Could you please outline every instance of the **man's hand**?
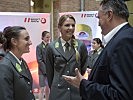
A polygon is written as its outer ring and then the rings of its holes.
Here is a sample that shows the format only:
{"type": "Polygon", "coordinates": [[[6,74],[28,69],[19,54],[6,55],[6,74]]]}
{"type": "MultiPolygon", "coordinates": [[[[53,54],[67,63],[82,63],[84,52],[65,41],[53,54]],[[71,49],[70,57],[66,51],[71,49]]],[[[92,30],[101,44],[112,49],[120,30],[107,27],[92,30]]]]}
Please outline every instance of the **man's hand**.
{"type": "Polygon", "coordinates": [[[84,79],[85,79],[80,73],[77,67],[75,70],[76,76],[75,77],[71,76],[62,75],[62,78],[63,76],[65,80],[70,84],[78,88],[79,88],[81,80],[84,79]]]}

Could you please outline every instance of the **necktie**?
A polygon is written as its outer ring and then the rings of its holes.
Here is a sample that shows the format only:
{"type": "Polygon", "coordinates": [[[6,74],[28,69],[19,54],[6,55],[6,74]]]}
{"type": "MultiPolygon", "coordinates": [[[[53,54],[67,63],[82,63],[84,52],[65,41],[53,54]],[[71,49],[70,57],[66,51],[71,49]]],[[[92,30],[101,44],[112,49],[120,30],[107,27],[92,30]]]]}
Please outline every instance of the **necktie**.
{"type": "Polygon", "coordinates": [[[65,53],[66,57],[69,57],[70,54],[69,49],[70,44],[67,42],[66,42],[64,46],[65,46],[65,53]]]}

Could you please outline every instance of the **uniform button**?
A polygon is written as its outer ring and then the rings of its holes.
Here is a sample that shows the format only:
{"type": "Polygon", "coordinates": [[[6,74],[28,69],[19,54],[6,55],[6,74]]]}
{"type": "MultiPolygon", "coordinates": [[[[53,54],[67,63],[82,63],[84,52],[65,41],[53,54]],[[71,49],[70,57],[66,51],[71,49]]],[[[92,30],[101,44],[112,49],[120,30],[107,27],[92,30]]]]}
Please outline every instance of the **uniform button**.
{"type": "Polygon", "coordinates": [[[58,84],[58,87],[62,85],[58,84]]]}
{"type": "Polygon", "coordinates": [[[67,61],[67,66],[69,64],[67,61]]]}
{"type": "Polygon", "coordinates": [[[69,90],[70,90],[70,88],[66,88],[69,90]]]}
{"type": "Polygon", "coordinates": [[[32,93],[32,90],[30,90],[30,93],[32,93]]]}
{"type": "Polygon", "coordinates": [[[27,83],[30,85],[30,82],[27,83]]]}
{"type": "Polygon", "coordinates": [[[69,71],[66,72],[69,73],[69,71]]]}

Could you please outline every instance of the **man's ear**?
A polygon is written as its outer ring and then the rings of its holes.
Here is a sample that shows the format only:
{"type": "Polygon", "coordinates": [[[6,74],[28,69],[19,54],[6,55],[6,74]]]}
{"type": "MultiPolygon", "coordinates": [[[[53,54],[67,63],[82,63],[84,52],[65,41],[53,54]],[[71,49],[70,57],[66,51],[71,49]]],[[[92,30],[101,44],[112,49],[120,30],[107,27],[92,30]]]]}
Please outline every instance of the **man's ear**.
{"type": "Polygon", "coordinates": [[[111,10],[107,12],[108,16],[108,20],[111,20],[113,17],[113,11],[111,10]]]}

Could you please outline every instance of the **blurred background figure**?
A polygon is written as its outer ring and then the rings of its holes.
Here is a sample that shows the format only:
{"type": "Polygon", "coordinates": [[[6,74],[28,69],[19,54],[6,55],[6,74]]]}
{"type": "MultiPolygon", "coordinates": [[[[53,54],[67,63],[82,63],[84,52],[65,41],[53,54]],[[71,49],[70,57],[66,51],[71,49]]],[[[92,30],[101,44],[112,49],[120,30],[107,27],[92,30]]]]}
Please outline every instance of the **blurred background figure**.
{"type": "Polygon", "coordinates": [[[3,32],[0,31],[0,60],[5,56],[5,52],[3,48],[3,45],[6,40],[4,37],[3,32]]]}
{"type": "Polygon", "coordinates": [[[50,90],[48,84],[46,70],[46,60],[45,62],[46,58],[46,48],[48,44],[49,42],[50,44],[51,37],[49,32],[48,31],[44,31],[43,30],[42,35],[41,37],[42,41],[38,46],[37,44],[36,51],[36,56],[38,64],[38,68],[39,80],[39,87],[40,85],[39,94],[39,100],[43,100],[44,96],[45,93],[45,99],[48,100],[49,98],[49,94],[50,90]]]}
{"type": "Polygon", "coordinates": [[[99,39],[101,38],[94,38],[92,41],[92,46],[93,50],[89,52],[89,58],[88,56],[89,62],[89,68],[92,68],[97,59],[104,47],[101,40],[99,39]]]}

